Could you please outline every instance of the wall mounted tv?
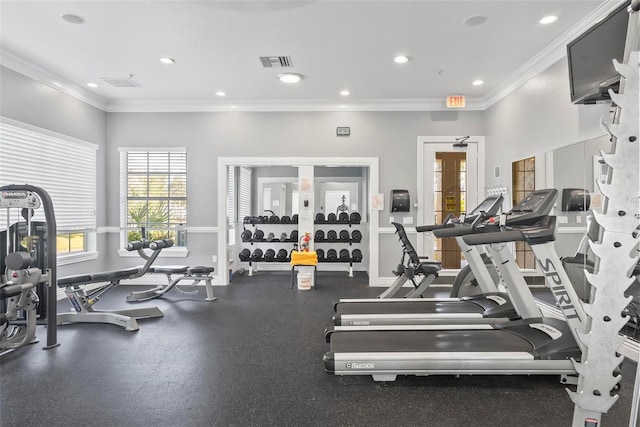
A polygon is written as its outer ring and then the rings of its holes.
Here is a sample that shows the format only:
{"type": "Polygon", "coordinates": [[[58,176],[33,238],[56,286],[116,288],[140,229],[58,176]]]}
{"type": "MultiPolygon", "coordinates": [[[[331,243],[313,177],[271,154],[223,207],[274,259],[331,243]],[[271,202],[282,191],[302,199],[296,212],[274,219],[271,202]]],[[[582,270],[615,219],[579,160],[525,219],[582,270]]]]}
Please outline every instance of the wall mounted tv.
{"type": "Polygon", "coordinates": [[[620,76],[615,69],[612,62],[614,58],[622,63],[629,18],[627,8],[630,2],[626,2],[580,36],[567,45],[567,54],[569,70],[571,101],[577,104],[591,104],[601,102],[609,102],[608,88],[617,90],[620,80],[620,76]]]}

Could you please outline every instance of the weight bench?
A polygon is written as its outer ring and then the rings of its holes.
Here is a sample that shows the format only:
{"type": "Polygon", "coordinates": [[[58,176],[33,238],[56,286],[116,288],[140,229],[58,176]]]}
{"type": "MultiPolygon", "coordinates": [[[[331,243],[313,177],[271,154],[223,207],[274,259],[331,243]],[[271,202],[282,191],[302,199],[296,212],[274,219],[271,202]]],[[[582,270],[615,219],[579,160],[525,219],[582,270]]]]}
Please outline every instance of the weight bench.
{"type": "Polygon", "coordinates": [[[137,331],[139,327],[136,319],[142,318],[163,317],[162,311],[156,307],[150,307],[133,309],[97,310],[93,307],[105,293],[119,285],[120,281],[139,277],[147,273],[151,265],[155,260],[162,249],[173,246],[173,240],[163,240],[135,242],[128,244],[126,248],[129,251],[137,250],[142,258],[147,260],[144,266],[114,271],[70,276],[59,279],[57,283],[59,287],[63,288],[68,299],[72,306],[72,311],[65,313],[58,313],[57,318],[57,324],[76,323],[108,323],[123,327],[128,331],[137,331]],[[89,291],[84,288],[88,285],[96,283],[106,283],[89,291]],[[153,251],[151,255],[145,254],[144,249],[149,249],[153,251]]]}
{"type": "Polygon", "coordinates": [[[149,268],[149,273],[158,273],[166,275],[168,283],[163,285],[159,285],[153,288],[146,290],[132,292],[126,299],[127,302],[134,302],[147,300],[162,296],[173,288],[182,293],[188,295],[194,295],[198,293],[197,289],[188,290],[182,289],[177,284],[183,280],[188,280],[192,282],[189,286],[194,289],[201,281],[205,282],[207,296],[206,301],[214,301],[217,299],[214,295],[211,281],[214,278],[210,275],[214,272],[214,267],[198,266],[191,267],[185,266],[159,266],[149,268]],[[181,274],[182,276],[175,278],[171,277],[176,274],[181,274]]]}

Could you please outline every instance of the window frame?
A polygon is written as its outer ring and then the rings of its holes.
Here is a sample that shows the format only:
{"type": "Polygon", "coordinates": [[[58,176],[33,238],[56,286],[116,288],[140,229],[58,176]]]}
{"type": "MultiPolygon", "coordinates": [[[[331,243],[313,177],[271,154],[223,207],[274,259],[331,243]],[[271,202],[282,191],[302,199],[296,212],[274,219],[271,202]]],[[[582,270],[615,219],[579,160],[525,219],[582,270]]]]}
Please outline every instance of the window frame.
{"type": "MultiPolygon", "coordinates": [[[[187,151],[186,147],[118,147],[120,168],[120,239],[119,237],[120,244],[117,252],[120,257],[140,257],[135,251],[131,252],[124,249],[128,241],[128,215],[127,211],[128,199],[128,153],[132,152],[145,153],[185,153],[185,185],[188,177],[188,166],[187,151]]],[[[175,246],[161,250],[159,257],[187,257],[189,253],[188,242],[183,246],[175,246]]],[[[187,206],[188,197],[188,188],[185,198],[185,206],[187,206]]],[[[188,228],[188,218],[185,227],[185,233],[188,228]]],[[[188,215],[188,206],[186,209],[185,217],[188,215]]],[[[149,174],[148,168],[146,173],[149,174]]]]}

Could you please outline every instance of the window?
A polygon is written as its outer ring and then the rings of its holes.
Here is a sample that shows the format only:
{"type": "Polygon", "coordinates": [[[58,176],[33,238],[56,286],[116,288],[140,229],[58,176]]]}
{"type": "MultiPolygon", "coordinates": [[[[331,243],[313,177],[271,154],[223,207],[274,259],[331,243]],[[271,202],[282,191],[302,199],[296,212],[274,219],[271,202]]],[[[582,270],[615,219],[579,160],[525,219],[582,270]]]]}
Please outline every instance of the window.
{"type": "Polygon", "coordinates": [[[124,244],[143,238],[154,240],[168,238],[173,240],[175,246],[186,246],[187,207],[186,178],[186,149],[173,149],[151,150],[121,148],[121,225],[123,229],[124,244]]]}
{"type": "MultiPolygon", "coordinates": [[[[0,117],[0,186],[12,183],[33,185],[43,188],[51,197],[56,218],[57,236],[57,250],[60,264],[95,258],[96,202],[96,155],[97,145],[16,121],[0,117]]],[[[40,209],[35,211],[32,221],[44,221],[44,211],[40,209]]],[[[7,216],[4,212],[0,217],[0,229],[6,229],[7,216]]],[[[23,220],[19,213],[11,212],[10,223],[23,220]]]]}
{"type": "Polygon", "coordinates": [[[241,167],[239,173],[238,203],[238,219],[240,223],[245,216],[251,216],[252,214],[251,206],[252,188],[252,170],[249,168],[241,167]]]}
{"type": "Polygon", "coordinates": [[[235,167],[229,166],[227,169],[227,197],[226,212],[229,232],[228,245],[232,246],[235,245],[235,214],[236,210],[235,201],[236,200],[235,193],[235,167]]]}
{"type": "MultiPolygon", "coordinates": [[[[535,157],[530,157],[512,163],[512,203],[514,205],[522,200],[528,195],[535,190],[535,157]]],[[[526,269],[535,269],[535,256],[529,245],[525,242],[520,241],[516,243],[516,250],[515,257],[517,265],[521,268],[526,269]]]]}

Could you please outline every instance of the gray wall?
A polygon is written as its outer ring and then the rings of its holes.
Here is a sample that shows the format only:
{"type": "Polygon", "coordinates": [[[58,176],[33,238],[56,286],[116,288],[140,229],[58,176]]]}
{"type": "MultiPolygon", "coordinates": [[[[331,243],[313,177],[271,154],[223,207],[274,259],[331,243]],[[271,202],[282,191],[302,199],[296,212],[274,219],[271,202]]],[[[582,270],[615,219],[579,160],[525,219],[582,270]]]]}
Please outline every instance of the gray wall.
{"type": "MultiPolygon", "coordinates": [[[[392,188],[407,188],[413,197],[417,197],[416,142],[418,136],[441,135],[486,135],[486,185],[511,185],[510,166],[512,161],[532,155],[543,156],[546,152],[600,135],[599,117],[608,112],[608,106],[576,106],[570,103],[566,60],[562,59],[485,111],[407,112],[343,112],[257,113],[240,112],[210,113],[106,113],[6,68],[1,68],[2,108],[0,113],[4,116],[92,142],[98,144],[98,226],[119,226],[119,166],[118,147],[187,147],[189,168],[188,185],[189,225],[197,227],[217,227],[217,157],[378,157],[380,162],[380,192],[388,196],[392,188]],[[336,137],[335,128],[339,125],[351,127],[351,137],[336,137]],[[494,166],[502,166],[502,175],[494,180],[493,171],[494,166]]],[[[121,259],[114,254],[119,245],[117,232],[99,236],[100,259],[95,262],[67,267],[64,273],[139,264],[137,259],[121,259]]],[[[189,264],[209,264],[217,246],[217,234],[204,232],[189,234],[190,257],[174,261],[189,264]]],[[[397,248],[381,238],[380,259],[396,259],[397,248]]],[[[378,214],[381,227],[386,226],[390,214],[385,210],[378,214]]],[[[385,276],[386,265],[379,270],[385,276]]]]}
{"type": "MultiPolygon", "coordinates": [[[[98,145],[97,158],[97,227],[103,227],[109,223],[105,214],[108,195],[113,189],[107,189],[105,156],[106,148],[106,113],[83,102],[7,68],[0,65],[0,115],[15,120],[90,142],[98,145]]],[[[97,260],[84,263],[70,265],[61,267],[58,272],[59,276],[67,275],[89,271],[98,271],[105,268],[107,255],[110,251],[101,235],[98,235],[97,248],[100,254],[97,260]]],[[[13,167],[16,165],[0,165],[0,167],[13,167]]]]}
{"type": "MultiPolygon", "coordinates": [[[[338,112],[260,113],[238,112],[200,113],[109,113],[107,120],[107,133],[109,141],[107,168],[115,172],[107,177],[107,187],[114,190],[108,194],[107,217],[110,225],[117,226],[119,205],[118,186],[118,146],[188,147],[188,174],[189,226],[204,227],[217,226],[217,157],[378,157],[380,161],[380,191],[387,196],[392,188],[408,188],[415,197],[417,189],[416,153],[418,135],[459,135],[468,134],[483,135],[485,131],[482,112],[465,112],[338,112]],[[338,125],[351,127],[351,137],[337,137],[334,130],[338,125]]],[[[211,255],[217,251],[217,234],[189,234],[189,258],[176,261],[184,264],[211,263],[211,255]]],[[[380,246],[380,258],[396,257],[398,247],[380,246]]],[[[388,212],[383,210],[380,214],[380,224],[388,224],[388,212]]],[[[116,235],[109,235],[109,239],[118,239],[116,235]]]]}
{"type": "MultiPolygon", "coordinates": [[[[545,167],[544,160],[546,153],[599,136],[604,133],[599,126],[601,116],[609,117],[609,105],[575,105],[570,102],[568,70],[566,57],[555,63],[485,111],[486,129],[486,186],[501,185],[511,188],[511,163],[516,160],[536,155],[536,180],[538,187],[545,185],[545,167]],[[501,176],[494,179],[494,169],[497,165],[501,167],[501,176]]],[[[557,251],[562,255],[571,255],[575,250],[576,242],[580,238],[560,234],[557,241],[557,251]]],[[[581,155],[563,167],[580,176],[579,181],[584,181],[584,168],[590,166],[581,164],[585,157],[581,155]]],[[[561,214],[559,200],[557,212],[561,214]]]]}

